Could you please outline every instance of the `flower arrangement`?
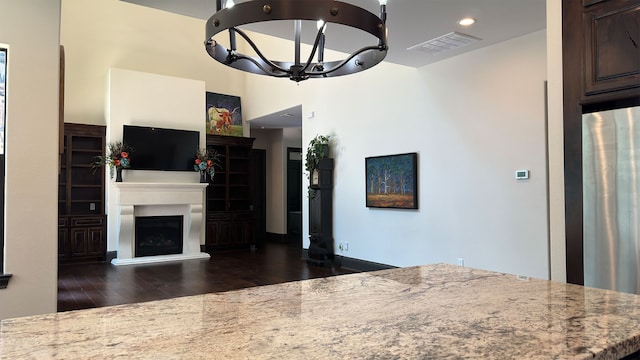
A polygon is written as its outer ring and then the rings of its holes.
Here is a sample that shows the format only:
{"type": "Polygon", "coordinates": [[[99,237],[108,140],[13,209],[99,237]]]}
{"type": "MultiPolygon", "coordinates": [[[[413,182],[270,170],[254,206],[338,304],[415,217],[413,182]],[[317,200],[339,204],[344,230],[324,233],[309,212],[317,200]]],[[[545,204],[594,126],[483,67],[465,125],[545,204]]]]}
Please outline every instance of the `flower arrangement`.
{"type": "Polygon", "coordinates": [[[120,141],[116,141],[108,144],[107,152],[106,156],[96,156],[93,160],[92,165],[94,172],[97,167],[109,165],[110,169],[110,177],[113,177],[115,169],[129,168],[131,160],[129,154],[134,150],[120,141]]]}
{"type": "Polygon", "coordinates": [[[194,170],[199,171],[201,175],[208,174],[212,180],[215,174],[215,167],[220,166],[220,162],[219,155],[215,150],[208,150],[204,148],[200,149],[196,152],[196,158],[194,162],[194,170]]]}

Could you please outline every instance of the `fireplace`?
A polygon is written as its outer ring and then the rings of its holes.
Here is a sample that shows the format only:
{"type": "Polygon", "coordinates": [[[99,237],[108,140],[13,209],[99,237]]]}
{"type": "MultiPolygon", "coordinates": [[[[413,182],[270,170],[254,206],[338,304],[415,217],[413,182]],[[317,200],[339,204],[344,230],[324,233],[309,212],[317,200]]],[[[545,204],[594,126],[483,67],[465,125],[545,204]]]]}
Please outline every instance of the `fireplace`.
{"type": "Polygon", "coordinates": [[[183,216],[137,216],[135,219],[135,257],[178,254],[183,253],[183,216]]]}
{"type": "MultiPolygon", "coordinates": [[[[201,240],[203,240],[203,228],[204,192],[208,183],[148,183],[126,182],[110,182],[116,192],[109,194],[114,196],[115,208],[110,207],[110,228],[114,227],[116,231],[109,231],[109,242],[114,241],[117,247],[117,257],[110,262],[115,265],[144,264],[171,261],[198,259],[209,259],[210,255],[201,251],[201,240]],[[180,248],[175,248],[169,251],[163,250],[164,255],[141,255],[136,246],[137,230],[140,226],[138,218],[159,217],[163,228],[158,232],[166,238],[169,233],[175,231],[179,233],[180,248]],[[181,227],[167,225],[167,218],[176,217],[180,219],[181,227]]],[[[155,243],[162,243],[167,239],[161,240],[155,243]]],[[[147,246],[151,248],[156,246],[147,246]]]]}

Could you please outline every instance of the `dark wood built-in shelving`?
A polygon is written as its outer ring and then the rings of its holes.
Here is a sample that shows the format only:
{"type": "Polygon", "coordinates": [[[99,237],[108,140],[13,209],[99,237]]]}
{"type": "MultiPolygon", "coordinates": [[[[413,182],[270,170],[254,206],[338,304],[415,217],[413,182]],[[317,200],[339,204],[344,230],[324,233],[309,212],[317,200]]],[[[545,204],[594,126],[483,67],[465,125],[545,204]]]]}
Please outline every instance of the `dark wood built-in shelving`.
{"type": "Polygon", "coordinates": [[[215,177],[209,184],[206,193],[206,247],[208,251],[213,250],[248,247],[255,245],[256,212],[254,210],[252,201],[252,178],[251,151],[254,138],[211,135],[207,135],[207,149],[216,151],[220,155],[221,168],[217,168],[215,177]]]}
{"type": "Polygon", "coordinates": [[[105,176],[104,167],[92,169],[91,163],[96,156],[103,156],[105,149],[105,136],[106,130],[104,126],[64,123],[63,150],[61,157],[59,177],[58,210],[59,247],[58,252],[60,263],[104,261],[106,256],[105,176]]]}

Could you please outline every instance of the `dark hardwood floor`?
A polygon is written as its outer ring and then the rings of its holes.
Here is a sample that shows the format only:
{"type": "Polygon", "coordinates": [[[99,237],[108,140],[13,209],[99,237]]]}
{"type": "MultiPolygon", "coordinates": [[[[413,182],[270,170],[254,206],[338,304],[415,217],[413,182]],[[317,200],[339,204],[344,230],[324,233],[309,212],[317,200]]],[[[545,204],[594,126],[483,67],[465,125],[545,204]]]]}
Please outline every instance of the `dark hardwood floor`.
{"type": "Polygon", "coordinates": [[[317,267],[309,265],[301,258],[301,248],[293,248],[283,244],[268,243],[264,248],[255,251],[241,250],[214,253],[210,260],[196,260],[144,265],[114,266],[108,263],[60,265],[58,273],[58,311],[65,311],[141,302],[184,296],[226,291],[243,288],[306,279],[352,273],[357,271],[338,267],[317,267]]]}

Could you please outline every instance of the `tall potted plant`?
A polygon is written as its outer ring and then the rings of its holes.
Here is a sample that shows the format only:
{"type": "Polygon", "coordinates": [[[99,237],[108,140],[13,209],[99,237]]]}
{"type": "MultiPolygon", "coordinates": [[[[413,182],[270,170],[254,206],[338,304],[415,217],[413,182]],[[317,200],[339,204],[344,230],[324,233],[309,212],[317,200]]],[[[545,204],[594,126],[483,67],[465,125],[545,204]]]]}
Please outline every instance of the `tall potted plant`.
{"type": "MultiPolygon", "coordinates": [[[[305,159],[305,168],[307,172],[307,175],[310,180],[310,186],[317,184],[317,169],[319,162],[329,156],[329,143],[330,137],[323,135],[316,135],[310,142],[307,151],[305,159]]],[[[311,189],[309,186],[309,193],[311,196],[311,189]]]]}

